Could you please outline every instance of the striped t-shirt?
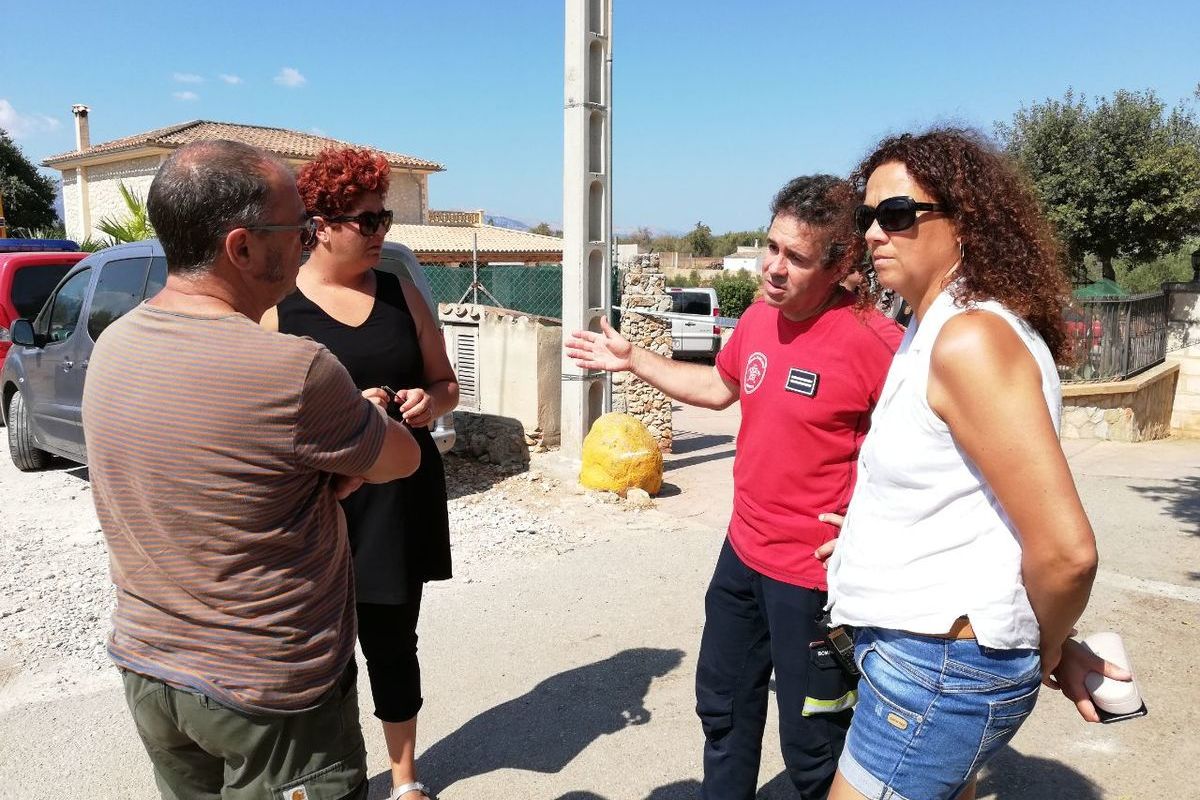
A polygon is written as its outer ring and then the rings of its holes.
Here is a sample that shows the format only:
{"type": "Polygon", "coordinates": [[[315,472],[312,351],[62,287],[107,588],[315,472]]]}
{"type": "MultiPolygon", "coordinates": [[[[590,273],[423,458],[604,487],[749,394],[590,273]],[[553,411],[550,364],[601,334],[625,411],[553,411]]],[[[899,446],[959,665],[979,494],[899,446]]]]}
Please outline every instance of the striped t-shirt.
{"type": "Polygon", "coordinates": [[[374,462],[382,448],[387,422],[356,388],[345,370],[324,347],[305,339],[269,332],[242,315],[200,316],[163,311],[143,304],[107,328],[91,356],[83,402],[83,418],[95,504],[108,546],[117,602],[108,652],[119,666],[249,712],[292,712],[314,707],[334,685],[352,656],[356,634],[352,570],[342,513],[331,488],[334,474],[360,475],[374,462]]]}

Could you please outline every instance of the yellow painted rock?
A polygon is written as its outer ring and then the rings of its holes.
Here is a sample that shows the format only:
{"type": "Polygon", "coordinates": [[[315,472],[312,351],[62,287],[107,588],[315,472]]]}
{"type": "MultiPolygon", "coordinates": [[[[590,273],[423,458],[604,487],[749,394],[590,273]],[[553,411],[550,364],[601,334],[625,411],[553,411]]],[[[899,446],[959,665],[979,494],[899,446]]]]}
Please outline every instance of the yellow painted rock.
{"type": "Polygon", "coordinates": [[[602,416],[594,423],[583,444],[580,483],[587,488],[615,492],[623,496],[630,488],[641,488],[653,496],[661,489],[663,477],[663,458],[656,441],[641,422],[628,414],[612,412],[602,416]]]}

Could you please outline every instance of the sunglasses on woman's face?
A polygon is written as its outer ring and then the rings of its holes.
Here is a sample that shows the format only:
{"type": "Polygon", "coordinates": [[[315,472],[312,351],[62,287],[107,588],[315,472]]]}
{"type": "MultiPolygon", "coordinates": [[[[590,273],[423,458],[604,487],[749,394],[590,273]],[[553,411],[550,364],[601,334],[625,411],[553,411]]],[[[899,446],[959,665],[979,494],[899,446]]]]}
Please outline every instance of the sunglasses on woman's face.
{"type": "Polygon", "coordinates": [[[393,220],[393,214],[391,210],[384,209],[378,212],[364,212],[354,215],[346,215],[327,217],[323,217],[328,223],[338,223],[355,222],[360,234],[364,236],[371,236],[377,233],[381,225],[385,230],[390,227],[393,220]]]}
{"type": "Polygon", "coordinates": [[[874,222],[878,222],[881,229],[887,232],[897,232],[909,229],[917,222],[917,211],[945,211],[944,207],[938,204],[915,201],[912,197],[899,196],[885,199],[875,206],[861,205],[856,208],[854,216],[856,229],[860,235],[865,235],[874,222]]]}

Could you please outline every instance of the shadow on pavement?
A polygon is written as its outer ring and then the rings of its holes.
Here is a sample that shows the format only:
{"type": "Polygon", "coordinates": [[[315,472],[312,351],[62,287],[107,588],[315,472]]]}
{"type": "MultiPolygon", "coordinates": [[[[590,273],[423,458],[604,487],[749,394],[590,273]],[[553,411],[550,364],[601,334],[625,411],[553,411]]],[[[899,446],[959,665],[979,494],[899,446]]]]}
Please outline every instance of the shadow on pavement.
{"type": "Polygon", "coordinates": [[[980,800],[1023,800],[1034,797],[1054,798],[1058,800],[1101,800],[1103,795],[1098,785],[1082,774],[1062,763],[1054,760],[1024,755],[1007,745],[989,764],[985,775],[979,780],[977,796],[980,800]]]}
{"type": "MultiPolygon", "coordinates": [[[[418,758],[418,772],[423,782],[438,792],[457,782],[505,768],[556,774],[599,737],[651,720],[643,702],[653,680],[678,668],[685,654],[677,649],[636,648],[623,651],[606,659],[549,677],[525,694],[485,711],[431,746],[418,758]]],[[[372,778],[371,798],[386,797],[390,774],[385,772],[372,778]]],[[[586,793],[575,793],[565,796],[575,800],[592,797],[586,793]]]]}
{"type": "Polygon", "coordinates": [[[723,434],[708,434],[691,431],[676,431],[672,440],[672,453],[676,455],[690,453],[734,442],[734,436],[723,434]]]}
{"type": "MultiPolygon", "coordinates": [[[[1024,755],[1006,746],[992,761],[979,783],[977,795],[980,800],[1025,800],[1036,797],[1054,798],[1058,800],[1101,800],[1102,794],[1099,787],[1084,775],[1057,761],[1024,755]]],[[[645,800],[693,800],[699,795],[700,783],[694,780],[684,780],[655,789],[645,800]]],[[[798,795],[785,770],[762,786],[755,796],[756,800],[795,800],[798,795]]],[[[570,792],[556,800],[606,800],[606,798],[589,792],[570,792]]]]}
{"type": "Polygon", "coordinates": [[[1158,481],[1150,485],[1129,487],[1134,491],[1146,498],[1162,505],[1170,516],[1180,523],[1181,529],[1192,535],[1200,536],[1200,477],[1189,476],[1170,481],[1158,481]]]}
{"type": "Polygon", "coordinates": [[[761,787],[756,795],[756,800],[796,800],[800,795],[789,778],[786,771],[781,772],[761,787]]]}
{"type": "Polygon", "coordinates": [[[52,455],[48,464],[42,472],[61,472],[72,477],[86,482],[89,481],[89,474],[87,466],[55,455],[52,455]]]}
{"type": "Polygon", "coordinates": [[[664,472],[669,472],[678,469],[696,464],[704,463],[733,457],[736,449],[731,447],[725,450],[682,458],[667,460],[664,464],[664,472]]]}
{"type": "Polygon", "coordinates": [[[684,780],[657,788],[649,794],[645,800],[694,800],[699,796],[700,784],[697,780],[684,780]]]}
{"type": "Polygon", "coordinates": [[[90,474],[87,466],[76,464],[72,462],[64,462],[70,466],[64,470],[66,474],[86,482],[90,482],[90,474]]]}
{"type": "MultiPolygon", "coordinates": [[[[644,800],[695,800],[699,795],[701,785],[698,780],[688,779],[662,786],[652,791],[644,800]]],[[[761,788],[755,796],[756,800],[794,800],[799,796],[784,771],[782,772],[761,788]]],[[[560,796],[555,800],[609,800],[605,797],[586,791],[575,791],[560,796]]]]}

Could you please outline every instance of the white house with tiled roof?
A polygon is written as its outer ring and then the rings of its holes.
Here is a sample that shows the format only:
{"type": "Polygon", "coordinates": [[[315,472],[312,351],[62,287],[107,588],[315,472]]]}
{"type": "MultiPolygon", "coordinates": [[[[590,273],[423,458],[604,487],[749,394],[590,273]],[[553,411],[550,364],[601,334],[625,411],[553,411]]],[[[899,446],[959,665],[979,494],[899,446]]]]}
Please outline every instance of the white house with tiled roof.
{"type": "MultiPolygon", "coordinates": [[[[123,217],[126,212],[118,188],[120,182],[144,198],[159,165],[177,148],[198,141],[228,139],[264,148],[297,169],[327,147],[351,144],[333,138],[283,129],[200,120],[187,122],[94,145],[90,143],[87,106],[73,107],[76,121],[76,150],[44,159],[43,165],[62,171],[65,224],[68,237],[79,240],[89,237],[103,237],[95,226],[106,216],[123,217]]],[[[445,170],[441,164],[411,156],[371,148],[386,157],[392,169],[391,185],[384,205],[393,210],[398,223],[419,224],[425,220],[428,209],[428,175],[445,170]]]]}
{"type": "Polygon", "coordinates": [[[200,120],[178,124],[94,145],[90,144],[88,108],[79,104],[73,107],[76,123],[76,150],[45,158],[43,165],[61,171],[66,233],[70,239],[104,238],[96,226],[105,217],[123,218],[127,213],[118,188],[120,182],[144,198],[157,169],[176,148],[198,141],[227,139],[253,145],[269,151],[297,169],[328,147],[347,146],[366,147],[383,155],[391,166],[391,179],[385,206],[395,213],[394,223],[386,238],[408,245],[423,263],[464,263],[476,256],[480,262],[514,262],[527,263],[561,261],[562,239],[485,225],[483,212],[429,211],[428,176],[445,170],[441,163],[318,135],[277,128],[200,120]]]}

